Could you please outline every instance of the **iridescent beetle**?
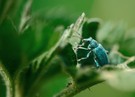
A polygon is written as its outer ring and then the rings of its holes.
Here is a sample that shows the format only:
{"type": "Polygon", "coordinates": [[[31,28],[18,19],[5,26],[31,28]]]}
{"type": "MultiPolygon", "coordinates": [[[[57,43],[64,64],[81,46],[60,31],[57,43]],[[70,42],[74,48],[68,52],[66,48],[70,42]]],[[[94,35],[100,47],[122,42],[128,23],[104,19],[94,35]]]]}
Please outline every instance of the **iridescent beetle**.
{"type": "Polygon", "coordinates": [[[91,38],[83,39],[82,40],[82,44],[78,45],[77,50],[80,49],[88,51],[88,52],[85,57],[83,57],[79,59],[76,60],[79,62],[81,61],[89,58],[92,53],[92,55],[93,59],[96,66],[96,67],[100,67],[105,65],[108,64],[109,64],[109,60],[108,57],[107,52],[102,45],[95,40],[90,37],[91,38]],[[83,46],[87,43],[88,44],[87,47],[85,47],[83,46]]]}

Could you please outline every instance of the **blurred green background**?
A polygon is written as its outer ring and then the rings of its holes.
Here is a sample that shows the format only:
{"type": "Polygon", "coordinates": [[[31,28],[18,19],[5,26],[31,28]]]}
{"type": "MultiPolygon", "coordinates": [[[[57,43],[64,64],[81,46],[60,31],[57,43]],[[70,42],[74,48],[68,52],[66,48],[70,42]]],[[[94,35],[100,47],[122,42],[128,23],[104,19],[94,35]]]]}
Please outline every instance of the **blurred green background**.
{"type": "MultiPolygon", "coordinates": [[[[31,12],[32,10],[32,17],[40,18],[42,20],[39,22],[43,24],[41,25],[46,25],[46,21],[50,26],[47,26],[47,28],[43,30],[53,31],[54,28],[61,25],[65,28],[72,23],[80,16],[82,12],[86,12],[85,13],[88,18],[100,18],[104,21],[102,22],[112,21],[116,23],[120,21],[124,21],[130,28],[135,27],[135,4],[135,0],[33,0],[32,7],[31,12]]],[[[135,92],[128,92],[116,90],[107,85],[105,84],[107,83],[101,83],[90,88],[90,90],[88,89],[85,90],[75,96],[76,97],[135,97],[135,92]]],[[[4,5],[7,5],[1,0],[0,1],[0,7],[1,15],[0,13],[1,19],[7,16],[9,16],[15,22],[14,24],[17,28],[19,24],[19,20],[22,12],[20,10],[24,9],[22,8],[23,4],[28,0],[15,0],[15,2],[20,2],[14,7],[20,6],[19,9],[10,10],[7,13],[3,11],[4,5]],[[14,13],[16,12],[17,14],[14,13]]],[[[43,96],[48,87],[60,88],[61,89],[63,87],[56,86],[60,83],[65,82],[66,78],[63,79],[63,76],[61,75],[57,78],[56,76],[57,82],[49,81],[47,85],[42,86],[42,88],[40,92],[42,96],[43,96]]],[[[41,48],[41,52],[37,54],[37,51],[35,54],[31,54],[30,59],[34,56],[38,55],[42,53],[42,49],[41,48]]],[[[38,21],[35,21],[36,25],[36,27],[41,27],[38,21]]],[[[49,37],[49,32],[45,32],[45,34],[49,37]]],[[[0,97],[3,97],[4,94],[0,94],[0,97]]],[[[36,47],[35,47],[32,53],[35,52],[36,47]]],[[[5,0],[6,2],[10,2],[10,0],[5,0]]],[[[2,86],[3,88],[3,83],[0,82],[0,83],[2,86]]],[[[40,32],[40,30],[39,30],[36,32],[40,32]]],[[[50,46],[54,44],[53,42],[50,46]]],[[[0,88],[0,93],[2,90],[0,88]]],[[[49,47],[48,48],[46,47],[45,49],[48,49],[49,47]]],[[[14,8],[13,5],[12,8],[14,8]]]]}
{"type": "Polygon", "coordinates": [[[62,0],[48,0],[44,1],[44,0],[37,1],[35,0],[35,2],[33,6],[33,10],[37,12],[36,13],[40,12],[49,18],[54,17],[52,18],[59,17],[63,17],[71,20],[75,20],[82,12],[85,12],[87,16],[88,17],[93,18],[97,17],[103,19],[105,21],[112,21],[116,22],[119,21],[123,21],[130,25],[130,26],[134,26],[135,24],[134,20],[135,14],[134,10],[135,6],[135,1],[133,0],[114,0],[82,0],[84,1],[78,0],[73,0],[75,1],[69,0],[68,1],[62,0]]]}

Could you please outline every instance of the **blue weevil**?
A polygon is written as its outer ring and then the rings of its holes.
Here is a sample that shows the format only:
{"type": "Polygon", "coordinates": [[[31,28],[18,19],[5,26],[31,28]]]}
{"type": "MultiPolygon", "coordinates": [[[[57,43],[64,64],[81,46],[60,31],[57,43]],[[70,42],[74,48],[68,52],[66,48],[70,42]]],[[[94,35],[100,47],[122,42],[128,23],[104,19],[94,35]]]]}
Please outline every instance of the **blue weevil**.
{"type": "Polygon", "coordinates": [[[109,60],[108,57],[107,52],[102,45],[95,40],[90,37],[91,38],[83,39],[82,40],[82,44],[78,45],[77,49],[80,49],[89,51],[86,56],[86,57],[81,58],[77,60],[78,62],[86,59],[89,58],[90,54],[94,55],[93,56],[96,67],[105,66],[103,65],[109,64],[109,60]],[[87,43],[88,43],[87,47],[85,47],[83,46],[87,43]]]}

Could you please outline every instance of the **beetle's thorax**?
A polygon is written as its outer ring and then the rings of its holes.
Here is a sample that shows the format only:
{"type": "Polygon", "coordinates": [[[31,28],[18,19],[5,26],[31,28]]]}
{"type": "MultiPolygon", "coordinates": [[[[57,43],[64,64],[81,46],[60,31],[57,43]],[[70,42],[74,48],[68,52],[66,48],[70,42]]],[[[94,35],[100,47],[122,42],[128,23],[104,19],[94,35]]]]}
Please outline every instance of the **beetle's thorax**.
{"type": "Polygon", "coordinates": [[[89,47],[92,49],[99,47],[98,46],[97,40],[96,42],[93,38],[90,42],[89,47]]]}
{"type": "Polygon", "coordinates": [[[96,40],[92,39],[92,37],[90,37],[86,39],[83,39],[83,42],[87,43],[88,41],[88,48],[93,49],[99,46],[98,45],[98,44],[96,40]]]}

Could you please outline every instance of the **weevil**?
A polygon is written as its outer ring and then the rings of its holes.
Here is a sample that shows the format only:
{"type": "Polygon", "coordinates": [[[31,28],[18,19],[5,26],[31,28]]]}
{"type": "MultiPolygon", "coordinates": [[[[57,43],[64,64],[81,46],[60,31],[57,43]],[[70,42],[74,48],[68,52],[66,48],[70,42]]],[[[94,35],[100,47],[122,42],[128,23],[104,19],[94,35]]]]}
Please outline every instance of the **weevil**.
{"type": "Polygon", "coordinates": [[[78,45],[77,49],[80,49],[88,51],[88,52],[85,57],[83,57],[79,59],[76,60],[79,62],[81,61],[89,58],[92,53],[93,56],[91,57],[93,57],[95,65],[97,66],[95,67],[100,67],[105,65],[108,64],[109,64],[109,60],[108,57],[107,52],[103,46],[91,37],[84,39],[82,39],[82,44],[78,45]],[[84,45],[86,45],[86,42],[88,44],[86,48],[84,45]]]}

